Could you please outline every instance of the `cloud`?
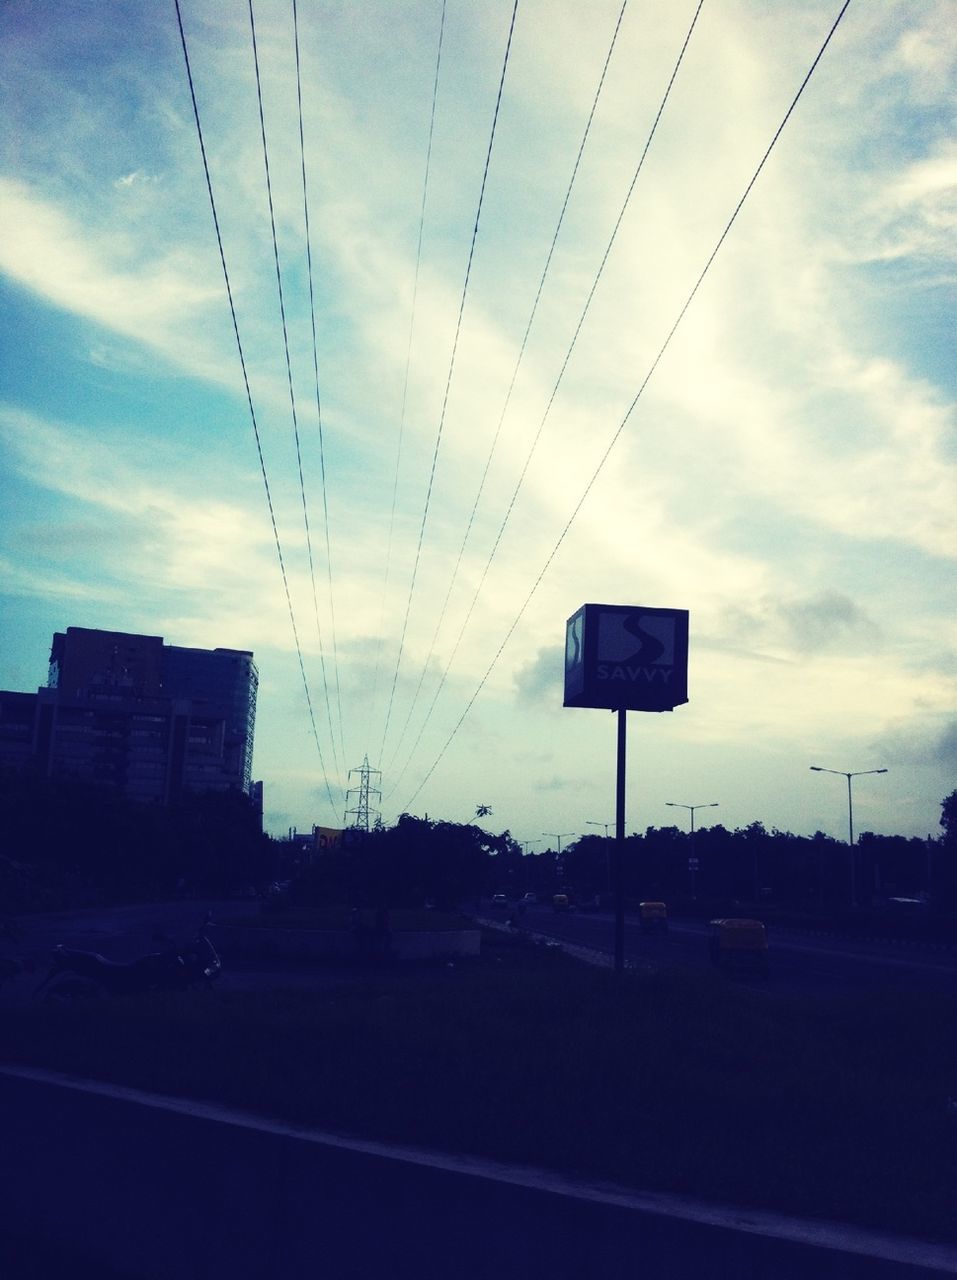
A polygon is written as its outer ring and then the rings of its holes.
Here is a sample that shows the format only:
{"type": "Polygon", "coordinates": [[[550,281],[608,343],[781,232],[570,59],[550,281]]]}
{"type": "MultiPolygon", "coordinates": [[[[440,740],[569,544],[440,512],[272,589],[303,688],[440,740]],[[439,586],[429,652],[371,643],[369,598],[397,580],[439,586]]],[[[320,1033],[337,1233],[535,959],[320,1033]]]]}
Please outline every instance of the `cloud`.
{"type": "Polygon", "coordinates": [[[957,717],[941,732],[934,748],[934,756],[937,762],[952,771],[957,783],[957,717]]]}
{"type": "Polygon", "coordinates": [[[867,613],[846,596],[837,592],[832,591],[821,593],[813,598],[783,603],[779,606],[779,614],[785,624],[793,646],[802,654],[818,653],[850,644],[857,649],[872,650],[879,645],[881,637],[880,629],[867,613]]]}
{"type": "Polygon", "coordinates": [[[157,182],[160,179],[155,175],[150,175],[138,170],[136,170],[118,178],[114,182],[114,186],[121,189],[125,188],[129,188],[135,185],[143,185],[157,182]]]}
{"type": "Polygon", "coordinates": [[[560,644],[539,651],[535,659],[519,668],[514,675],[514,684],[520,700],[529,703],[547,703],[551,705],[560,705],[563,694],[564,680],[564,648],[560,644]]]}
{"type": "Polygon", "coordinates": [[[85,317],[161,352],[188,368],[204,368],[208,376],[214,376],[211,360],[197,359],[191,323],[183,334],[183,321],[222,303],[222,289],[209,260],[191,260],[171,247],[164,254],[155,247],[140,246],[135,266],[120,266],[124,245],[109,234],[101,238],[76,222],[67,212],[37,195],[25,183],[0,176],[0,271],[59,307],[85,317]]]}
{"type": "Polygon", "coordinates": [[[882,637],[881,629],[864,609],[843,593],[831,590],[804,597],[778,598],[768,596],[750,605],[727,605],[720,620],[718,634],[711,638],[713,643],[723,637],[726,644],[744,644],[759,657],[789,656],[805,658],[830,652],[872,653],[879,649],[882,637]],[[769,646],[770,654],[761,654],[761,646],[769,646]]]}

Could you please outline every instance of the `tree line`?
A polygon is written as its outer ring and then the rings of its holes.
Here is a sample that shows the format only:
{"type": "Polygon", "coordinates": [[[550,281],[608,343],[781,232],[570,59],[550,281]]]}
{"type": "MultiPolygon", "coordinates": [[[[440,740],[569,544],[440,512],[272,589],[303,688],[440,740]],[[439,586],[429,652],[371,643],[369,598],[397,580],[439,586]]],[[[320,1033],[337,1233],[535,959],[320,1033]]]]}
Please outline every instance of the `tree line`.
{"type": "MultiPolygon", "coordinates": [[[[224,895],[246,886],[262,887],[278,877],[293,877],[295,894],[305,901],[330,904],[459,906],[500,891],[514,900],[529,892],[545,897],[567,891],[580,906],[606,901],[614,886],[614,838],[587,834],[562,849],[526,853],[508,830],[495,834],[478,825],[401,815],[394,824],[361,833],[341,850],[305,853],[300,842],[273,840],[262,832],[259,816],[246,796],[235,792],[193,793],[166,807],[148,806],[75,781],[0,774],[0,911],[51,910],[83,902],[192,892],[224,895]]],[[[730,831],[719,823],[691,834],[671,825],[628,834],[624,843],[624,893],[629,901],[653,898],[677,904],[774,904],[810,914],[837,913],[898,898],[927,902],[929,910],[957,914],[957,790],[943,800],[938,837],[924,839],[862,833],[854,849],[820,832],[804,837],[756,823],[730,831]]]]}

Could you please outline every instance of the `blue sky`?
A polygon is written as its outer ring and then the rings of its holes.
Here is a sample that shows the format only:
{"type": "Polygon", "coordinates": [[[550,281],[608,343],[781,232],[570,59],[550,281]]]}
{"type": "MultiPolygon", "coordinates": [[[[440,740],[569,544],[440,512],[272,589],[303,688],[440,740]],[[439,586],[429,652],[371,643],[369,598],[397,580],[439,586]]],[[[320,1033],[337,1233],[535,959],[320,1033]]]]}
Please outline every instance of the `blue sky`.
{"type": "Polygon", "coordinates": [[[534,322],[504,417],[509,384],[622,1],[520,0],[452,375],[453,342],[513,2],[447,0],[419,275],[415,269],[442,0],[299,5],[305,141],[329,536],[327,549],[308,290],[291,2],[253,7],[313,563],[310,573],[279,309],[247,4],[180,0],[220,223],[322,756],[312,733],[216,247],[173,4],[7,2],[0,13],[0,68],[7,111],[0,149],[1,688],[32,689],[43,682],[51,634],[71,624],[161,634],[172,644],[252,648],[262,673],[254,772],[264,780],[269,829],[338,824],[349,774],[365,757],[382,770],[383,817],[405,811],[463,821],[488,803],[492,826],[544,846],[543,831],[579,832],[614,815],[614,720],[606,713],[561,708],[564,620],[586,600],[685,608],[691,612],[690,702],[672,715],[630,717],[628,829],[673,821],[665,801],[720,803],[701,818],[845,835],[844,784],[808,768],[890,771],[854,784],[857,828],[918,835],[937,831],[940,799],[957,785],[954,275],[957,167],[953,112],[957,42],[946,2],[852,3],[732,230],[545,575],[465,717],[459,724],[838,13],[837,0],[706,0],[556,397],[552,392],[696,6],[627,6],[534,322]],[[481,591],[474,595],[538,429],[542,432],[481,591]],[[439,425],[442,433],[413,591],[410,587],[439,425]],[[502,423],[457,573],[453,573],[498,424],[502,423]]]}

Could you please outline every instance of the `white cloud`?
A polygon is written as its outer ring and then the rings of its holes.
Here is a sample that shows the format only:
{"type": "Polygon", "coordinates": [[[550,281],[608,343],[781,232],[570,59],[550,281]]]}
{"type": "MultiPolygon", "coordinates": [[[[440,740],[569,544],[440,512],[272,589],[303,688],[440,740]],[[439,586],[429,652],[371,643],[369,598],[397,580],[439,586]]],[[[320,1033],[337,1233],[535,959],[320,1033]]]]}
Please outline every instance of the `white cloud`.
{"type": "MultiPolygon", "coordinates": [[[[547,706],[525,702],[526,723],[514,715],[515,691],[547,684],[546,655],[560,642],[563,619],[586,598],[688,604],[698,636],[694,704],[665,728],[672,752],[847,740],[850,723],[875,733],[877,687],[884,717],[908,724],[928,707],[953,706],[946,615],[956,542],[952,411],[930,361],[919,369],[878,324],[877,308],[901,308],[900,329],[921,345],[920,290],[952,274],[953,181],[957,153],[940,128],[953,47],[945,7],[903,4],[892,23],[867,11],[849,16],[476,706],[474,744],[494,743],[501,785],[515,790],[515,751],[543,760],[538,785],[566,774],[547,706]],[[877,273],[898,271],[890,303],[877,273]]],[[[32,524],[18,516],[19,541],[8,535],[6,554],[20,565],[16,588],[113,602],[119,587],[178,642],[254,646],[282,669],[271,697],[301,712],[291,635],[263,499],[179,50],[147,11],[117,36],[105,14],[72,17],[91,68],[69,67],[57,99],[45,96],[65,32],[22,39],[18,153],[7,138],[0,271],[49,306],[86,321],[76,349],[96,369],[75,410],[50,407],[24,377],[4,411],[11,482],[25,508],[40,493],[49,536],[27,541],[32,524]],[[188,375],[197,400],[189,435],[154,414],[149,427],[123,421],[130,395],[161,395],[153,376],[188,375]],[[72,596],[55,561],[57,535],[70,542],[72,596]],[[223,423],[243,432],[248,452],[225,457],[223,423]]],[[[362,23],[335,7],[302,23],[307,147],[328,482],[343,688],[357,696],[377,681],[380,712],[394,662],[443,394],[505,32],[504,17],[490,6],[449,13],[412,353],[389,590],[382,592],[438,12],[368,4],[362,23]]],[[[826,3],[763,7],[744,0],[706,10],[472,621],[422,755],[453,723],[500,644],[657,351],[834,14],[826,3]]],[[[479,234],[394,714],[400,726],[427,656],[618,5],[522,9],[479,234]]],[[[444,667],[531,441],[690,16],[669,7],[651,27],[630,10],[454,592],[422,688],[444,667]]],[[[300,631],[311,665],[317,648],[282,347],[246,15],[201,2],[187,26],[219,214],[300,631]]],[[[326,620],[318,458],[289,15],[266,4],[256,11],[289,331],[321,607],[326,620]]],[[[269,738],[290,786],[302,790],[280,732],[269,738]]]]}

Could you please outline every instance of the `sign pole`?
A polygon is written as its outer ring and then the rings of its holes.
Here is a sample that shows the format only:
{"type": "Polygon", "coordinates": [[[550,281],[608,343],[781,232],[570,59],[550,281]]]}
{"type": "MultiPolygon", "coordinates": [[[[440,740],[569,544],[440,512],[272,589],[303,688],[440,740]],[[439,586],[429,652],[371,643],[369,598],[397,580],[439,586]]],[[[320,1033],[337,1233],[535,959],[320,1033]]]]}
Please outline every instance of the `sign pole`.
{"type": "Polygon", "coordinates": [[[626,707],[618,707],[617,734],[616,824],[615,865],[615,920],[614,965],[616,973],[622,973],[624,969],[624,864],[625,808],[626,742],[626,707]]]}

